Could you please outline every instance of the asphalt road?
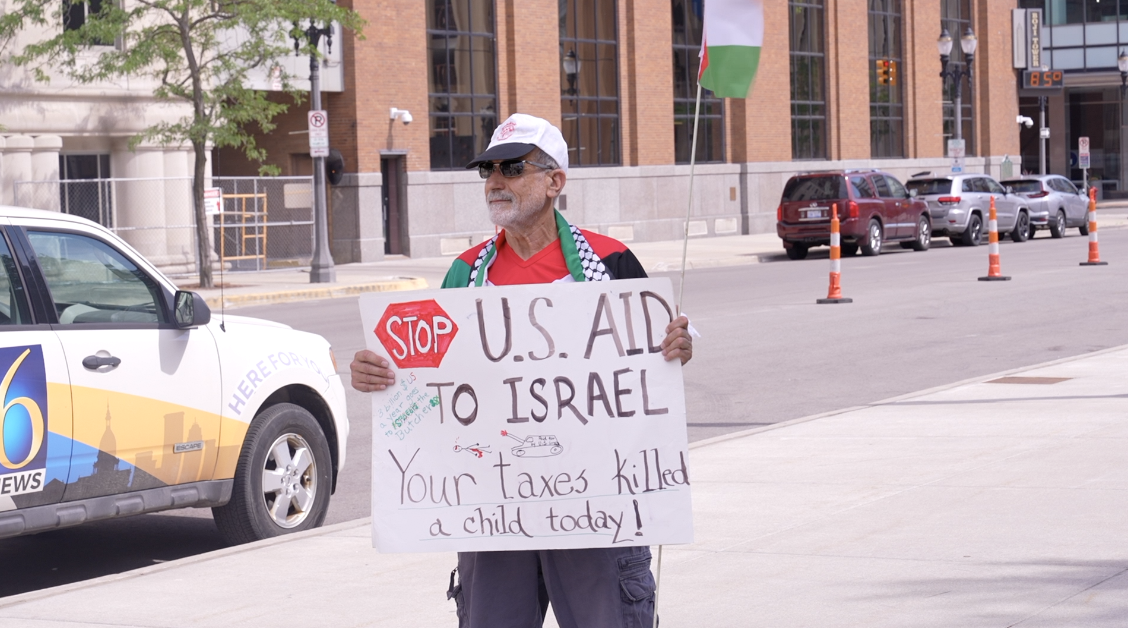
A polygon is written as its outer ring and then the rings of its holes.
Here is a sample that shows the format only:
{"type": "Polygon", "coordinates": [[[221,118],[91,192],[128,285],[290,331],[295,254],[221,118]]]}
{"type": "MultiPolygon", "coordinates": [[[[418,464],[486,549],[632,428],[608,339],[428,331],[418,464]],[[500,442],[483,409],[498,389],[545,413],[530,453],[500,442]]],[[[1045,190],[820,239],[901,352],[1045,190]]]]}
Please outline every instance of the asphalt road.
{"type": "MultiPolygon", "coordinates": [[[[687,272],[684,309],[702,335],[695,343],[695,358],[685,370],[690,441],[753,427],[865,404],[943,384],[1128,343],[1124,309],[1128,303],[1128,229],[1100,231],[1103,257],[1110,266],[1079,267],[1086,258],[1086,240],[1073,229],[1065,240],[1052,240],[1042,231],[1034,241],[1002,244],[1002,270],[1011,282],[977,282],[987,272],[987,247],[952,247],[943,239],[925,254],[894,248],[876,259],[858,256],[843,261],[842,289],[852,304],[816,305],[827,289],[827,249],[814,250],[805,261],[780,261],[737,267],[696,270],[687,272]]],[[[18,578],[8,569],[0,580],[0,596],[76,581],[217,549],[221,544],[207,511],[184,511],[135,517],[0,541],[0,564],[20,566],[18,578]]],[[[353,353],[363,347],[357,299],[344,299],[239,309],[236,313],[270,319],[324,335],[333,344],[340,368],[346,372],[353,353]]],[[[370,428],[368,399],[350,389],[348,399],[351,428],[348,466],[340,478],[327,523],[351,520],[369,515],[370,428]]]]}

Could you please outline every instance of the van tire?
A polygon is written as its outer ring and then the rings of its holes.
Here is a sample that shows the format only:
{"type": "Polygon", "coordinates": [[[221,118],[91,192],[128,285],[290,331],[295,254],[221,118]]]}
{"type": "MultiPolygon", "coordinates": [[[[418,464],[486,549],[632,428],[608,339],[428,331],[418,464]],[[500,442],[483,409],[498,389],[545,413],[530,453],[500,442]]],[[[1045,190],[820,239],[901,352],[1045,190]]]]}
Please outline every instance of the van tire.
{"type": "Polygon", "coordinates": [[[212,508],[214,520],[225,542],[232,546],[319,527],[324,523],[332,490],[332,463],[327,440],[315,418],[303,407],[288,403],[280,403],[261,411],[253,420],[245,438],[235,471],[231,500],[226,505],[212,508]],[[277,478],[280,488],[263,485],[266,477],[277,478]]]}

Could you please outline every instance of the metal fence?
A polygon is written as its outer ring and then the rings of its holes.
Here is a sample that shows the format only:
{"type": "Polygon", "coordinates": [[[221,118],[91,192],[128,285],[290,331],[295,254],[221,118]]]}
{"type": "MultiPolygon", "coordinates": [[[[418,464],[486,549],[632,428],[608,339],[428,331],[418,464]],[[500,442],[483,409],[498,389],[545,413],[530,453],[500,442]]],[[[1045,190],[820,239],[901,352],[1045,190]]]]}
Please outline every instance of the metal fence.
{"type": "MultiPolygon", "coordinates": [[[[15,182],[15,205],[66,213],[89,219],[114,231],[166,273],[172,275],[190,275],[198,272],[197,240],[194,215],[191,177],[174,178],[120,178],[15,182]]],[[[309,266],[314,244],[314,226],[312,204],[312,177],[212,177],[206,187],[221,189],[222,199],[218,213],[208,212],[210,248],[213,253],[211,263],[233,272],[309,266]]]]}

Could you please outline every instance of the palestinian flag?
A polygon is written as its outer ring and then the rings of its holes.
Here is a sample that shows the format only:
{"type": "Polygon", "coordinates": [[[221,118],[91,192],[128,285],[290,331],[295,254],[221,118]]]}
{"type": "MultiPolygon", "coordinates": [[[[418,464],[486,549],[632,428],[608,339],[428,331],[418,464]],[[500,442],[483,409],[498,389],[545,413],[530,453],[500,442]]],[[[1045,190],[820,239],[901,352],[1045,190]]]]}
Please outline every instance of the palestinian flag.
{"type": "Polygon", "coordinates": [[[704,11],[704,20],[700,68],[698,80],[701,86],[712,91],[718,97],[746,98],[757,70],[764,33],[763,0],[705,0],[704,11]]]}

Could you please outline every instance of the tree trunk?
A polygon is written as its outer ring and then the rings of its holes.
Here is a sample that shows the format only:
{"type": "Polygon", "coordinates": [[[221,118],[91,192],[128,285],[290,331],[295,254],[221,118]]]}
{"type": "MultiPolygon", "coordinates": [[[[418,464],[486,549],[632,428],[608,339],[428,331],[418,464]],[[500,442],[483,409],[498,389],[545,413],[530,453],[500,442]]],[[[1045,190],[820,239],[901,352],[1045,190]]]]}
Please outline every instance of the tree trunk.
{"type": "Polygon", "coordinates": [[[213,288],[213,283],[209,231],[204,202],[204,189],[206,173],[206,144],[202,142],[192,142],[195,156],[193,181],[194,212],[195,218],[199,283],[200,288],[213,288]]]}

